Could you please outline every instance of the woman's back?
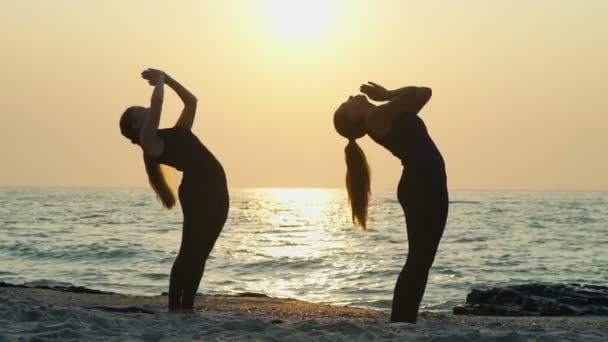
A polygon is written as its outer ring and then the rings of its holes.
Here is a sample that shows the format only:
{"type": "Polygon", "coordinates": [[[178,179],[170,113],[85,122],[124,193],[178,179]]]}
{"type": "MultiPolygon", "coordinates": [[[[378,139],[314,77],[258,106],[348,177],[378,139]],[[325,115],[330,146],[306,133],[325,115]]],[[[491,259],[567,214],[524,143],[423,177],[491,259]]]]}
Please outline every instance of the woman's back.
{"type": "Polygon", "coordinates": [[[212,172],[222,168],[220,163],[215,157],[191,131],[185,128],[176,127],[165,129],[159,129],[158,134],[164,143],[163,151],[158,158],[159,163],[165,164],[184,172],[184,176],[192,171],[198,173],[207,171],[212,172]]]}
{"type": "Polygon", "coordinates": [[[444,166],[444,161],[442,156],[434,142],[430,136],[426,127],[423,121],[417,114],[411,113],[404,113],[393,121],[390,129],[386,135],[379,137],[369,134],[373,140],[387,149],[394,155],[401,160],[403,165],[412,168],[422,167],[426,168],[431,167],[444,166]]]}

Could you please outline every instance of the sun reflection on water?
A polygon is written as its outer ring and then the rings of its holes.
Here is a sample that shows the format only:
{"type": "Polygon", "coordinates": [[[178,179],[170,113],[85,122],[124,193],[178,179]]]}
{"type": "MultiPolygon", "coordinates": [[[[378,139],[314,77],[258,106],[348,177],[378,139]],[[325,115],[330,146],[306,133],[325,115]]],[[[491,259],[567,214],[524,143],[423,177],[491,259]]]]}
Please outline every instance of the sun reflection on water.
{"type": "Polygon", "coordinates": [[[324,189],[301,189],[281,188],[279,189],[264,189],[259,191],[259,195],[271,208],[263,212],[269,216],[259,218],[275,228],[262,238],[268,242],[263,252],[268,255],[274,257],[301,258],[318,258],[342,242],[332,236],[331,232],[336,215],[342,204],[341,192],[324,189]]]}

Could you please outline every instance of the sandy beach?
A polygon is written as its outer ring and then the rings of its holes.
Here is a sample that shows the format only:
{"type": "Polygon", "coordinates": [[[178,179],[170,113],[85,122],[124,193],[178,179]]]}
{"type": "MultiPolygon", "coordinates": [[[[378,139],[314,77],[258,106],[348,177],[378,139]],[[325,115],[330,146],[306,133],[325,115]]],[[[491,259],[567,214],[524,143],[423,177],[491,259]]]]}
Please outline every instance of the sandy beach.
{"type": "Polygon", "coordinates": [[[216,340],[227,341],[252,340],[271,341],[288,340],[297,341],[322,340],[326,341],[381,340],[447,341],[603,341],[608,340],[608,317],[585,316],[581,317],[496,317],[456,316],[449,313],[436,313],[422,312],[418,324],[389,324],[387,313],[363,308],[330,306],[289,299],[281,299],[252,294],[239,296],[198,296],[194,314],[166,314],[166,296],[128,296],[117,294],[96,294],[65,292],[43,289],[6,287],[0,289],[0,341],[34,340],[38,341],[125,340],[166,341],[216,340]],[[126,311],[125,307],[132,307],[130,312],[111,312],[110,308],[126,311]]]}

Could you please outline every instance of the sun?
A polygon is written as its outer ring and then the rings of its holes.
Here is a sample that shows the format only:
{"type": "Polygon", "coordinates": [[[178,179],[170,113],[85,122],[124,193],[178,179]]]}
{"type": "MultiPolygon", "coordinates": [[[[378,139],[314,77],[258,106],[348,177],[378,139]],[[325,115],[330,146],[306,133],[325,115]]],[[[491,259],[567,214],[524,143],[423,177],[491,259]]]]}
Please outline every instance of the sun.
{"type": "Polygon", "coordinates": [[[337,1],[327,0],[268,0],[263,3],[261,8],[267,29],[277,36],[290,41],[299,42],[310,40],[318,40],[330,34],[336,28],[339,14],[337,1]]]}

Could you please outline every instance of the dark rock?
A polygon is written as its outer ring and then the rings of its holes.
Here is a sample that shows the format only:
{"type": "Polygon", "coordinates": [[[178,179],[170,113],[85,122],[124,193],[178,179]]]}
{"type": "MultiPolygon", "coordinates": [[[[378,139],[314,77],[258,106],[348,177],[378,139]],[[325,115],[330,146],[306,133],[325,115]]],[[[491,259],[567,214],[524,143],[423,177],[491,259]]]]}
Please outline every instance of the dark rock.
{"type": "Polygon", "coordinates": [[[235,296],[242,297],[254,297],[269,298],[269,296],[265,294],[249,292],[242,292],[244,293],[239,293],[235,296]]]}
{"type": "Polygon", "coordinates": [[[453,308],[453,314],[458,315],[464,315],[468,314],[468,310],[470,310],[466,307],[461,305],[459,305],[453,308]]]}
{"type": "Polygon", "coordinates": [[[590,315],[608,315],[608,287],[595,285],[567,284],[552,284],[537,283],[486,289],[472,289],[466,299],[466,304],[454,307],[453,313],[457,315],[510,316],[567,316],[590,315]]]}
{"type": "Polygon", "coordinates": [[[565,296],[557,298],[557,302],[569,305],[579,306],[583,306],[588,304],[589,302],[587,298],[580,298],[574,297],[565,296]]]}
{"type": "Polygon", "coordinates": [[[74,285],[66,286],[55,286],[39,285],[31,286],[19,284],[13,284],[2,282],[0,282],[0,287],[28,288],[32,288],[52,290],[56,291],[67,292],[81,293],[96,294],[115,294],[112,292],[102,291],[79,286],[72,286],[74,285]]]}

